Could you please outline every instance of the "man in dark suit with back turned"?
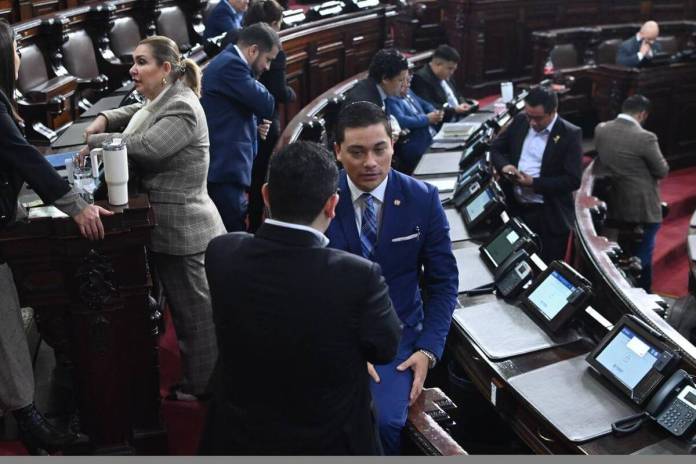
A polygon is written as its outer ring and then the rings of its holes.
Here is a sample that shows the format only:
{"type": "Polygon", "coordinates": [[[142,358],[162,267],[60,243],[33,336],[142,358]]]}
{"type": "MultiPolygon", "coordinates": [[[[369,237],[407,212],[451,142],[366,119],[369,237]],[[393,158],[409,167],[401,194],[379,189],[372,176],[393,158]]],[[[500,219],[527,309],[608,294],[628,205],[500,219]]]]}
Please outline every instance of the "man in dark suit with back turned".
{"type": "Polygon", "coordinates": [[[557,115],[558,100],[556,95],[551,89],[539,86],[532,89],[525,100],[525,108],[493,142],[491,146],[491,158],[496,168],[509,182],[503,182],[508,205],[514,215],[518,216],[540,237],[542,245],[541,256],[547,263],[564,257],[570,230],[574,221],[572,193],[580,186],[582,166],[581,129],[557,115]]]}
{"type": "Polygon", "coordinates": [[[659,35],[659,25],[654,21],[648,21],[642,25],[640,30],[635,36],[628,39],[621,44],[617,52],[616,64],[630,67],[637,67],[649,60],[656,54],[662,51],[661,45],[656,41],[659,35]]]}
{"type": "Polygon", "coordinates": [[[446,103],[453,111],[447,113],[445,122],[451,122],[468,114],[471,107],[461,95],[457,89],[452,77],[457,68],[461,58],[457,50],[450,46],[444,44],[437,47],[429,63],[414,73],[411,86],[414,93],[430,103],[437,109],[443,109],[446,103]]]}
{"type": "Polygon", "coordinates": [[[245,230],[245,221],[248,205],[246,193],[250,189],[252,165],[258,149],[257,136],[257,126],[259,119],[271,120],[275,104],[273,96],[256,78],[267,69],[280,50],[280,40],[276,32],[266,23],[257,23],[241,30],[236,44],[229,46],[214,58],[208,65],[202,79],[202,92],[201,103],[205,112],[210,136],[210,163],[208,175],[208,192],[219,211],[228,232],[245,230]]]}
{"type": "Polygon", "coordinates": [[[219,347],[219,358],[213,383],[213,398],[201,444],[201,454],[319,455],[378,454],[380,450],[372,408],[367,363],[387,363],[395,357],[400,337],[400,324],[389,297],[389,291],[378,265],[351,254],[326,247],[328,240],[323,234],[334,216],[339,197],[337,193],[338,173],[334,160],[327,150],[313,143],[299,142],[286,147],[271,158],[268,181],[261,191],[271,215],[254,236],[241,232],[224,235],[213,240],[207,250],[206,261],[219,347]]]}

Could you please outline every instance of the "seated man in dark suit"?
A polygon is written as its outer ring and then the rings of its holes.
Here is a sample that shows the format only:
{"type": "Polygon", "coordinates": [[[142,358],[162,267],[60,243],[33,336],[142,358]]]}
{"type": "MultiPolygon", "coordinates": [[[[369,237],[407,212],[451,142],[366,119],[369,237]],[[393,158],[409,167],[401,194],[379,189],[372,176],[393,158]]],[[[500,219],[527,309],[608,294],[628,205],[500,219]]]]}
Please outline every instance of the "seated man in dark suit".
{"type": "Polygon", "coordinates": [[[204,38],[207,39],[235,30],[241,29],[243,17],[249,5],[249,0],[220,0],[210,13],[205,24],[204,38]]]}
{"type": "Polygon", "coordinates": [[[415,73],[411,86],[415,94],[431,103],[436,109],[442,109],[446,105],[453,109],[453,114],[445,118],[445,122],[451,122],[456,120],[460,117],[468,114],[470,106],[458,91],[452,77],[457,68],[461,58],[456,49],[447,45],[440,45],[433,54],[430,62],[415,73]]]}
{"type": "Polygon", "coordinates": [[[402,86],[408,75],[408,62],[402,54],[395,49],[382,49],[377,52],[371,61],[368,72],[368,77],[359,81],[347,92],[344,107],[352,103],[359,101],[367,101],[385,109],[385,100],[390,96],[397,96],[401,91],[402,86]]]}
{"type": "Polygon", "coordinates": [[[572,193],[581,185],[582,130],[557,115],[558,100],[556,95],[551,89],[544,87],[534,87],[525,99],[525,108],[491,144],[491,159],[496,169],[509,181],[503,184],[506,194],[506,200],[512,214],[521,218],[541,239],[542,249],[540,255],[548,263],[556,259],[564,258],[570,230],[574,222],[573,198],[572,193]]]}
{"type": "Polygon", "coordinates": [[[410,88],[411,77],[410,73],[402,88],[400,96],[396,97],[389,96],[386,101],[387,110],[396,118],[401,128],[410,130],[408,135],[397,143],[394,148],[396,162],[395,167],[400,171],[409,175],[413,172],[423,155],[428,149],[432,142],[432,138],[436,133],[436,126],[442,121],[443,112],[437,110],[428,102],[417,96],[410,88]]]}
{"type": "Polygon", "coordinates": [[[329,241],[324,234],[334,216],[338,200],[338,171],[334,160],[326,149],[310,142],[299,142],[286,147],[271,158],[268,181],[261,192],[271,215],[254,236],[240,231],[212,239],[205,256],[219,347],[219,356],[212,387],[213,397],[201,443],[201,454],[281,455],[372,455],[380,452],[371,399],[367,363],[388,363],[396,356],[400,335],[400,324],[389,297],[389,290],[377,264],[351,254],[326,247],[329,241]]]}
{"type": "Polygon", "coordinates": [[[655,55],[662,51],[660,44],[656,41],[659,34],[659,25],[654,21],[648,21],[642,25],[641,29],[635,36],[628,39],[622,43],[617,52],[616,64],[630,67],[637,67],[649,60],[655,55]]]}

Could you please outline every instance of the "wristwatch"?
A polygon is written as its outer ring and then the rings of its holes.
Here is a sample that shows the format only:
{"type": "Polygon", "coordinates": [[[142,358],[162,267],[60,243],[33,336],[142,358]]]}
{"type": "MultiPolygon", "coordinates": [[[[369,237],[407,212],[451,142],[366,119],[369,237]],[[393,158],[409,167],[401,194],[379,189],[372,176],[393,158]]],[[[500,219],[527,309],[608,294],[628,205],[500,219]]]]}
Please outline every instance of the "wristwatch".
{"type": "Polygon", "coordinates": [[[431,369],[434,367],[437,362],[437,358],[434,354],[427,350],[423,349],[420,349],[417,351],[423,354],[428,358],[429,362],[428,368],[431,369]]]}

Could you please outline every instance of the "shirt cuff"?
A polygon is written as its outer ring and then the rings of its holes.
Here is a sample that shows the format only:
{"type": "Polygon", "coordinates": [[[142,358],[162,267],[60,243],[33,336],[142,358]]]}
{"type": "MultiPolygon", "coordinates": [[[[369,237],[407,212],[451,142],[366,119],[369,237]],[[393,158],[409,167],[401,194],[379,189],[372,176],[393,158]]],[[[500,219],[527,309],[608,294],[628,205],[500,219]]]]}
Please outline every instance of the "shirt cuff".
{"type": "Polygon", "coordinates": [[[644,57],[643,53],[637,52],[637,54],[639,61],[642,61],[644,57]]]}
{"type": "Polygon", "coordinates": [[[74,186],[67,193],[55,201],[53,205],[66,214],[72,217],[76,216],[89,205],[79,194],[79,193],[74,186]]]}

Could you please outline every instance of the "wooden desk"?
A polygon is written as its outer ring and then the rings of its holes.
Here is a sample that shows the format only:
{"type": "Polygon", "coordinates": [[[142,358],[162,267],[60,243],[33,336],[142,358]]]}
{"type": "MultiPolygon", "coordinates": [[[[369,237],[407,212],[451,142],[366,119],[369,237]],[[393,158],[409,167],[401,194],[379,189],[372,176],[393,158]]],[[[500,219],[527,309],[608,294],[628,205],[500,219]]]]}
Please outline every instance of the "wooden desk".
{"type": "Polygon", "coordinates": [[[696,125],[696,63],[691,62],[644,68],[628,68],[616,65],[601,65],[585,71],[592,81],[592,99],[600,121],[604,121],[614,118],[620,111],[621,104],[628,96],[638,93],[648,97],[652,103],[652,108],[645,128],[657,134],[661,148],[672,169],[695,164],[694,153],[696,149],[696,133],[693,129],[696,125]]]}
{"type": "Polygon", "coordinates": [[[160,454],[166,452],[166,434],[160,420],[159,374],[157,350],[157,324],[149,298],[151,283],[145,247],[155,221],[147,197],[142,195],[131,197],[128,207],[106,207],[116,212],[114,216],[101,218],[106,230],[105,240],[91,243],[80,235],[71,218],[39,218],[20,224],[0,234],[0,254],[9,264],[13,272],[21,304],[33,308],[40,333],[48,344],[55,349],[58,362],[72,373],[81,430],[89,436],[97,454],[160,454]]]}

